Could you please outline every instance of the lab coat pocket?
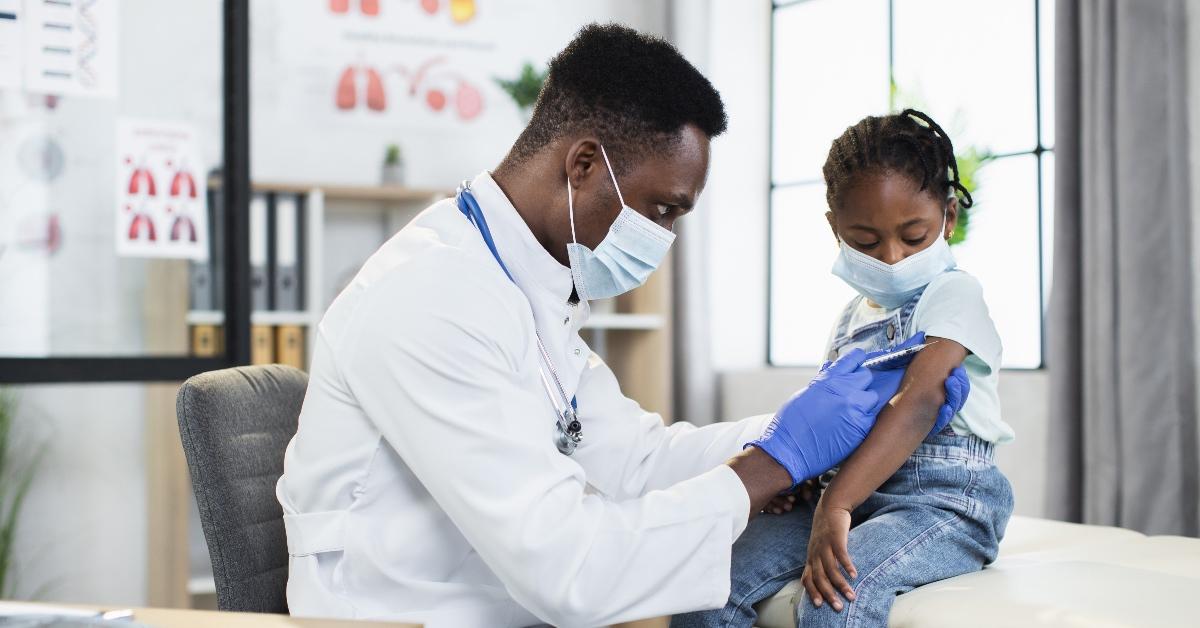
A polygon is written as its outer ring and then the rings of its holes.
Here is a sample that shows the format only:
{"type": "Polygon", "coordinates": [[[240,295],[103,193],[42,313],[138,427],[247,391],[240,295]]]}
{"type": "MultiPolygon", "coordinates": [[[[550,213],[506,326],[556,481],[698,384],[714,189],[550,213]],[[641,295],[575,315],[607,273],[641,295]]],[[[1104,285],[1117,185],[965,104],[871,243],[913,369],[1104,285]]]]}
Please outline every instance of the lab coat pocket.
{"type": "Polygon", "coordinates": [[[332,608],[338,608],[335,616],[354,617],[356,613],[340,594],[342,587],[340,575],[345,542],[346,511],[328,511],[323,512],[284,515],[284,520],[289,556],[288,603],[292,613],[298,615],[320,614],[328,616],[332,608]]]}

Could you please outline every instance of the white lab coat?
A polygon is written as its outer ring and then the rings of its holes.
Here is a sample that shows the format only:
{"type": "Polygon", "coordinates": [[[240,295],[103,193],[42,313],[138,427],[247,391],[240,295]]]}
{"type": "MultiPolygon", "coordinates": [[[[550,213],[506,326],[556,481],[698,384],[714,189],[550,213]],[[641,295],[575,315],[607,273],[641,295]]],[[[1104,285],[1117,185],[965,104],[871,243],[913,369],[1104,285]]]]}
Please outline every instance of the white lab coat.
{"type": "Polygon", "coordinates": [[[498,185],[484,172],[472,184],[500,253],[519,285],[506,278],[475,229],[449,199],[431,206],[380,248],[333,303],[319,325],[310,378],[297,433],[288,448],[277,494],[283,508],[290,558],[288,601],[294,615],[413,620],[437,627],[554,625],[591,626],[723,605],[728,596],[731,546],[746,525],[750,500],[735,472],[721,464],[760,433],[768,416],[698,428],[680,422],[669,427],[622,395],[613,374],[578,336],[589,306],[569,304],[571,273],[543,250],[498,185]],[[585,439],[572,457],[555,448],[555,413],[539,376],[535,323],[569,394],[576,393],[585,439]]]}

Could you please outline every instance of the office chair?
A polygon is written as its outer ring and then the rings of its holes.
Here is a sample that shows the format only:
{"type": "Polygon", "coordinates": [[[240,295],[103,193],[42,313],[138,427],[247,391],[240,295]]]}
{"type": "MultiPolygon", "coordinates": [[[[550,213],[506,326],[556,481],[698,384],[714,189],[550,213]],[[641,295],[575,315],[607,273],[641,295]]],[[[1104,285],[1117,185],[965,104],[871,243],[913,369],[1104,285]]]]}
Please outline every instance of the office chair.
{"type": "Polygon", "coordinates": [[[298,418],[307,386],[307,374],[282,364],[233,368],[203,373],[184,382],[177,395],[177,415],[181,437],[213,567],[219,610],[287,613],[286,590],[288,571],[288,554],[281,506],[275,496],[275,484],[282,473],[285,448],[297,429],[298,418]]]}

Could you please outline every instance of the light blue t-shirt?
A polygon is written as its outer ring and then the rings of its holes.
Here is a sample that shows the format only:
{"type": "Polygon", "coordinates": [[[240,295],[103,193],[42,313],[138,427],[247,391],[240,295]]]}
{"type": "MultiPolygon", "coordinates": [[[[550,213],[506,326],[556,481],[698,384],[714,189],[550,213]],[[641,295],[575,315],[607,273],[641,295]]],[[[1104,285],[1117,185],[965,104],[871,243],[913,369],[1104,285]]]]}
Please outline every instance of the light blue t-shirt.
{"type": "MultiPolygon", "coordinates": [[[[957,434],[972,434],[992,443],[1004,443],[1014,440],[1014,431],[1002,418],[998,389],[998,378],[1002,357],[1002,343],[988,310],[979,281],[964,271],[954,270],[939,275],[926,288],[912,314],[906,337],[922,330],[928,336],[950,339],[960,344],[970,352],[964,363],[971,388],[963,408],[952,420],[950,425],[957,434]]],[[[851,316],[850,328],[856,328],[868,323],[893,316],[897,310],[873,306],[863,298],[851,316]]]]}

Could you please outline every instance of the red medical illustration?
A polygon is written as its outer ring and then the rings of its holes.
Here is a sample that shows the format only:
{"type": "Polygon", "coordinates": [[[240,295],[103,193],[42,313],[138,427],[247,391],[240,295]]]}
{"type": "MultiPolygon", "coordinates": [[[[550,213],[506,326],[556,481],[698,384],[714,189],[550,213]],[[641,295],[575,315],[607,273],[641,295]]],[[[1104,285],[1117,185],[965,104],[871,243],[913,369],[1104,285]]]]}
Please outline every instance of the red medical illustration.
{"type": "Polygon", "coordinates": [[[456,105],[459,116],[464,120],[471,120],[480,114],[483,109],[483,101],[481,93],[472,85],[466,81],[460,79],[459,82],[456,97],[456,105]]]}
{"type": "Polygon", "coordinates": [[[366,79],[366,104],[369,109],[376,111],[386,111],[386,94],[382,78],[378,71],[372,67],[347,66],[343,71],[339,79],[336,95],[336,106],[342,110],[351,110],[357,107],[359,91],[359,73],[365,74],[366,79]]]}
{"type": "Polygon", "coordinates": [[[180,170],[173,176],[169,192],[171,197],[176,197],[183,196],[194,199],[198,197],[198,193],[195,180],[189,171],[180,170]]]}
{"type": "Polygon", "coordinates": [[[391,68],[407,82],[407,92],[410,98],[418,98],[423,94],[423,102],[431,111],[441,112],[452,102],[460,120],[470,120],[480,115],[484,109],[483,95],[477,87],[453,71],[438,68],[448,60],[442,55],[428,59],[413,68],[398,64],[391,68]]]}
{"type": "MultiPolygon", "coordinates": [[[[467,22],[474,18],[477,11],[476,0],[448,0],[449,10],[451,17],[455,23],[462,24],[467,22]]],[[[442,4],[440,0],[421,0],[420,4],[422,9],[429,15],[434,15],[438,13],[442,4]]]]}
{"type": "Polygon", "coordinates": [[[185,216],[178,216],[173,223],[170,232],[170,241],[177,241],[181,239],[184,230],[187,229],[187,241],[194,243],[197,241],[197,234],[195,226],[192,220],[185,216]]]}
{"type": "Polygon", "coordinates": [[[23,218],[17,222],[15,245],[25,250],[40,250],[51,256],[62,247],[63,233],[58,213],[51,213],[47,214],[37,213],[23,218]]]}
{"type": "Polygon", "coordinates": [[[143,166],[137,166],[130,177],[128,188],[128,194],[133,195],[144,194],[148,196],[156,196],[156,186],[154,178],[150,171],[143,166]]]}
{"type": "Polygon", "coordinates": [[[441,111],[445,106],[447,100],[444,92],[437,89],[433,89],[426,93],[426,102],[429,107],[435,111],[441,111]]]}
{"type": "Polygon", "coordinates": [[[377,70],[373,68],[366,68],[367,82],[367,104],[369,109],[377,111],[384,111],[386,108],[386,96],[381,77],[377,70]]]}
{"type": "Polygon", "coordinates": [[[154,222],[147,214],[137,213],[130,224],[127,238],[132,241],[142,239],[143,232],[147,237],[148,241],[152,242],[156,241],[156,234],[154,222]]]}
{"type": "MultiPolygon", "coordinates": [[[[380,0],[360,0],[359,7],[362,14],[373,17],[378,16],[380,12],[380,0]]],[[[332,13],[339,14],[345,14],[349,12],[350,8],[350,0],[330,0],[329,8],[332,13]]]]}

